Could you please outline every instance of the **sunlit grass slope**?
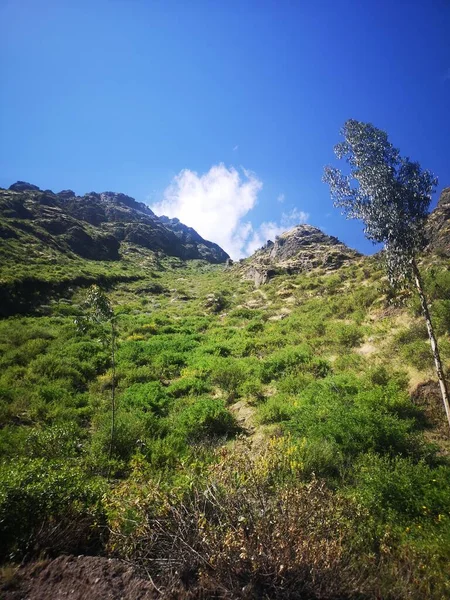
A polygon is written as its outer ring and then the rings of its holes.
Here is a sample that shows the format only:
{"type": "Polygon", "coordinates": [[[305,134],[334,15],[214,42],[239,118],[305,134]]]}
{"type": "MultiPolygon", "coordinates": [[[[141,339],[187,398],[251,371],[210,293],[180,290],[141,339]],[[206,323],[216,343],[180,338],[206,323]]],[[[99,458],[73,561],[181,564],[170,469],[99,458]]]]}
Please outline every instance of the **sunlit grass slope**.
{"type": "MultiPolygon", "coordinates": [[[[36,260],[14,274],[10,269],[2,281],[14,284],[20,313],[0,321],[0,528],[0,551],[4,561],[64,552],[113,554],[134,561],[150,573],[160,589],[178,588],[182,594],[259,598],[444,598],[450,595],[448,563],[450,552],[450,469],[445,414],[431,384],[429,394],[414,393],[418,385],[433,378],[431,354],[415,296],[392,297],[377,258],[362,258],[332,273],[320,269],[295,275],[280,274],[258,289],[242,278],[239,264],[232,268],[160,257],[131,248],[115,265],[78,259],[68,265],[36,260]],[[115,310],[117,335],[115,391],[118,405],[114,440],[111,448],[112,349],[99,324],[80,332],[73,321],[83,313],[86,286],[95,281],[102,282],[115,310]],[[45,291],[27,297],[25,282],[45,291]]],[[[450,273],[438,261],[425,269],[433,316],[446,365],[450,367],[450,273]]]]}

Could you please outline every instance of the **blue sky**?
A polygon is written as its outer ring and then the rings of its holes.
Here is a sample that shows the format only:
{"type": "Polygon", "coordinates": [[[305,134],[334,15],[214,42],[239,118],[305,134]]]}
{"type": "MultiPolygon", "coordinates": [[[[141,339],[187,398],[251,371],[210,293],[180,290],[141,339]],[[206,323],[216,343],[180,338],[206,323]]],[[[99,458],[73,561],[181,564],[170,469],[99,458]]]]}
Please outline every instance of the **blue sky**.
{"type": "Polygon", "coordinates": [[[56,191],[69,187],[80,194],[90,191],[119,190],[180,217],[237,256],[250,251],[261,241],[295,222],[308,221],[362,251],[373,252],[373,246],[364,239],[361,223],[345,221],[331,205],[328,188],[320,181],[324,165],[334,161],[333,146],[339,139],[339,129],[348,117],[370,122],[388,132],[396,147],[439,176],[438,192],[450,182],[450,1],[287,0],[165,1],[137,0],[0,0],[0,73],[3,90],[0,99],[0,186],[6,187],[19,178],[56,191]]]}

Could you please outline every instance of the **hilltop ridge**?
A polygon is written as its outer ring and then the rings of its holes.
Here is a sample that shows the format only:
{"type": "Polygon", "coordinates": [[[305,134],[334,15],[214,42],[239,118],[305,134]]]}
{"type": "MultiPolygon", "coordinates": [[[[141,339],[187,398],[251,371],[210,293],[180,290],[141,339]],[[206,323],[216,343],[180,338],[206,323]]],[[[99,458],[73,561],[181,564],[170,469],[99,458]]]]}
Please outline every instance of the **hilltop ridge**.
{"type": "Polygon", "coordinates": [[[296,273],[310,270],[317,267],[323,267],[329,270],[335,270],[348,263],[362,256],[359,252],[348,247],[333,236],[327,235],[318,228],[307,224],[303,224],[294,227],[278,236],[274,241],[268,240],[265,245],[253,254],[246,262],[244,266],[244,277],[254,280],[257,286],[267,281],[274,274],[280,271],[291,273],[296,273]]]}
{"type": "Polygon", "coordinates": [[[205,240],[193,229],[184,225],[178,220],[158,216],[146,205],[125,194],[112,192],[91,192],[79,197],[70,189],[55,193],[50,190],[40,190],[37,186],[24,182],[15,182],[8,190],[0,189],[0,215],[4,220],[0,230],[0,239],[22,238],[23,231],[32,236],[39,246],[47,246],[66,254],[74,254],[86,259],[105,260],[119,260],[122,241],[182,259],[202,259],[212,263],[221,263],[227,260],[228,254],[215,243],[205,240]]]}

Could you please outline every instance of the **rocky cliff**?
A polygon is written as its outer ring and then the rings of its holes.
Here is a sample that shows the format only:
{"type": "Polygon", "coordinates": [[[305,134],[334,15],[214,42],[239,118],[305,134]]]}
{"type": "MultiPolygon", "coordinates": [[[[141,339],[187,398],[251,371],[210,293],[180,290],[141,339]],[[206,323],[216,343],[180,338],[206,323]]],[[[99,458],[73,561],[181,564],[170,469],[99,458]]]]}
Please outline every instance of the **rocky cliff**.
{"type": "Polygon", "coordinates": [[[429,251],[436,252],[444,256],[450,257],[450,187],[446,187],[441,194],[436,209],[429,215],[427,226],[427,234],[429,242],[428,247],[429,251]]]}
{"type": "Polygon", "coordinates": [[[84,258],[100,260],[118,260],[122,241],[184,259],[203,259],[212,263],[226,262],[228,255],[218,245],[203,239],[196,231],[174,219],[156,216],[147,206],[124,194],[111,192],[91,192],[79,198],[71,189],[55,193],[50,190],[41,191],[37,186],[23,182],[17,182],[7,190],[0,189],[0,239],[20,238],[20,232],[25,231],[46,244],[62,252],[75,254],[84,258]]]}
{"type": "Polygon", "coordinates": [[[322,266],[330,270],[335,270],[345,263],[361,256],[358,252],[349,248],[335,237],[327,235],[317,228],[310,225],[299,225],[277,237],[274,242],[270,240],[243,264],[244,277],[254,280],[256,285],[264,283],[273,275],[278,272],[297,272],[309,270],[316,267],[322,266]]]}

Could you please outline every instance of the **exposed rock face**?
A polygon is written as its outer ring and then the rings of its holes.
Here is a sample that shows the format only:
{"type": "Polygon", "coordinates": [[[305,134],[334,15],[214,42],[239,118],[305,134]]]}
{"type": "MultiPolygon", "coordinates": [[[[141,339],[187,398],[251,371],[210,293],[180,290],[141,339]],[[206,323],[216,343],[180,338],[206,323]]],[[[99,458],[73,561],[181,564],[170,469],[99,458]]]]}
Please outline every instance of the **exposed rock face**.
{"type": "Polygon", "coordinates": [[[183,224],[176,218],[171,219],[166,216],[161,216],[159,219],[165,227],[172,231],[186,248],[186,258],[194,258],[197,251],[203,259],[208,260],[207,256],[211,256],[214,258],[209,262],[221,263],[226,262],[230,257],[223,251],[221,247],[214,243],[205,241],[194,229],[183,224]]]}
{"type": "Polygon", "coordinates": [[[321,230],[310,225],[299,225],[281,235],[273,242],[269,240],[266,244],[244,263],[244,273],[246,278],[254,280],[256,287],[266,282],[277,272],[281,271],[293,273],[312,269],[321,266],[331,270],[335,270],[344,264],[361,256],[358,252],[349,248],[335,237],[324,234],[321,230]]]}
{"type": "Polygon", "coordinates": [[[120,243],[114,236],[108,235],[90,235],[81,227],[76,226],[69,229],[65,236],[65,240],[72,251],[80,256],[84,258],[98,260],[118,260],[120,243]]]}
{"type": "Polygon", "coordinates": [[[435,210],[429,215],[427,225],[427,234],[429,241],[428,250],[450,257],[450,187],[446,187],[442,192],[435,210]]]}
{"type": "Polygon", "coordinates": [[[9,188],[10,191],[15,191],[19,192],[24,191],[39,191],[40,189],[39,187],[34,185],[27,182],[19,181],[15,182],[17,183],[12,184],[9,188]]]}
{"type": "Polygon", "coordinates": [[[180,223],[178,219],[170,219],[166,217],[157,217],[149,207],[124,194],[111,192],[96,193],[91,192],[81,197],[76,196],[72,190],[64,190],[57,194],[49,190],[42,191],[36,186],[23,182],[18,182],[6,190],[0,190],[0,216],[3,220],[2,238],[12,237],[16,227],[34,235],[40,240],[61,251],[72,252],[85,258],[100,260],[119,260],[119,248],[122,241],[184,259],[202,259],[214,263],[223,263],[230,257],[218,245],[203,239],[195,230],[180,223]]]}
{"type": "Polygon", "coordinates": [[[71,198],[76,196],[76,194],[71,190],[63,190],[59,192],[58,192],[57,196],[58,196],[61,198],[66,199],[71,198]]]}

